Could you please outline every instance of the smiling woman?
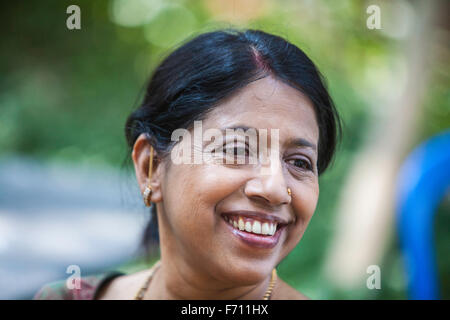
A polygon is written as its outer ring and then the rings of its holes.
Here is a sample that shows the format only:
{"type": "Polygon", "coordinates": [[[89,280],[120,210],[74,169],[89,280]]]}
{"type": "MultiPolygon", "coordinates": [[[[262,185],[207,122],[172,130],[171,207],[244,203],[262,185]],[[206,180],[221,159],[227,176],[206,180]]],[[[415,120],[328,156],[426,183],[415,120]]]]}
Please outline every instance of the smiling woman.
{"type": "Polygon", "coordinates": [[[202,34],[185,43],[168,56],[155,71],[151,78],[142,105],[127,118],[125,130],[138,182],[153,216],[148,229],[146,241],[158,230],[161,260],[151,269],[128,275],[118,275],[99,282],[93,288],[91,297],[98,299],[231,299],[300,299],[307,298],[276,276],[276,267],[300,241],[314,213],[319,195],[318,177],[328,166],[332,158],[340,128],[338,116],[332,101],[314,64],[301,50],[280,37],[256,30],[241,31],[229,29],[202,34]],[[266,140],[258,136],[258,147],[246,140],[253,141],[247,131],[227,133],[207,161],[174,163],[173,156],[183,150],[196,149],[197,143],[184,138],[180,141],[173,139],[174,130],[184,129],[195,137],[195,121],[201,121],[201,131],[238,127],[277,133],[268,135],[266,140]],[[248,157],[256,154],[256,161],[247,161],[248,157]],[[266,160],[264,151],[269,151],[270,157],[266,160]]]}

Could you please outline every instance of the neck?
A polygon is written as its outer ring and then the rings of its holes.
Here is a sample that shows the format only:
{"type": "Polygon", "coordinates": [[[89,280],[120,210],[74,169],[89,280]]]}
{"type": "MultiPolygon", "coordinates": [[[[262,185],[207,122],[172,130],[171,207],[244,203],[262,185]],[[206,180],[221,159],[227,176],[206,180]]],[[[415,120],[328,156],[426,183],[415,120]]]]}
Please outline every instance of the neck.
{"type": "Polygon", "coordinates": [[[179,300],[261,300],[265,294],[269,285],[271,276],[270,275],[262,281],[253,285],[241,286],[235,286],[231,287],[212,278],[206,278],[197,272],[182,272],[174,263],[168,264],[161,258],[161,264],[159,268],[155,273],[145,296],[144,299],[179,300]]]}

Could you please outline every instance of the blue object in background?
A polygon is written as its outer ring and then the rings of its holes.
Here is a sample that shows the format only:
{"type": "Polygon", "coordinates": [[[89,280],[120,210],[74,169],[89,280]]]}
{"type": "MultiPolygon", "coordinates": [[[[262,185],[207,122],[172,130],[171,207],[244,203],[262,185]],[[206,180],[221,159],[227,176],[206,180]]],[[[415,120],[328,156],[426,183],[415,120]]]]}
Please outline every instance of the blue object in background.
{"type": "Polygon", "coordinates": [[[398,229],[407,271],[409,296],[413,299],[439,299],[439,291],[437,267],[434,245],[433,229],[434,215],[439,204],[449,190],[450,182],[450,130],[431,138],[420,145],[409,155],[401,168],[398,179],[397,199],[398,229]]]}

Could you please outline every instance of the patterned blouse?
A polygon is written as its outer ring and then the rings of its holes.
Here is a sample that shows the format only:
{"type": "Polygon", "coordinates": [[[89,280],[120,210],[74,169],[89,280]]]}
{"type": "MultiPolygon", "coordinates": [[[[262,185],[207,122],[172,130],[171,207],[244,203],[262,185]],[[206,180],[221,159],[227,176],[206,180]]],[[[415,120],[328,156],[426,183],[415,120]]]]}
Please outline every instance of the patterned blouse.
{"type": "Polygon", "coordinates": [[[103,287],[115,278],[124,274],[126,274],[118,271],[110,271],[81,278],[80,283],[81,285],[79,289],[69,289],[66,285],[66,280],[62,280],[46,284],[37,292],[33,298],[33,300],[95,300],[98,294],[103,287]]]}

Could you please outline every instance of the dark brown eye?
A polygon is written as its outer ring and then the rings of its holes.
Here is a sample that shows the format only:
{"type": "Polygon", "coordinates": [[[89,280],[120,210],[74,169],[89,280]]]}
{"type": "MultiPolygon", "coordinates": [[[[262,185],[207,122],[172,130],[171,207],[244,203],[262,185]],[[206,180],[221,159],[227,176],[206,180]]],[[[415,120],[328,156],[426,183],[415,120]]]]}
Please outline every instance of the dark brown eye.
{"type": "Polygon", "coordinates": [[[235,156],[241,155],[245,155],[248,156],[249,154],[248,148],[242,147],[235,147],[237,146],[223,149],[224,154],[226,154],[228,152],[231,154],[233,154],[235,156]],[[233,150],[233,152],[231,152],[226,150],[233,150]]]}
{"type": "Polygon", "coordinates": [[[312,167],[308,160],[301,159],[290,159],[292,160],[288,160],[296,167],[305,170],[312,170],[312,167]]]}
{"type": "Polygon", "coordinates": [[[249,164],[250,152],[249,148],[246,146],[242,146],[233,144],[228,147],[223,148],[223,155],[226,162],[226,163],[231,164],[249,164]]]}
{"type": "Polygon", "coordinates": [[[235,158],[245,156],[243,157],[247,157],[249,156],[249,152],[247,148],[243,147],[239,147],[235,146],[236,147],[232,147],[224,149],[225,154],[226,153],[228,152],[235,158]]]}

